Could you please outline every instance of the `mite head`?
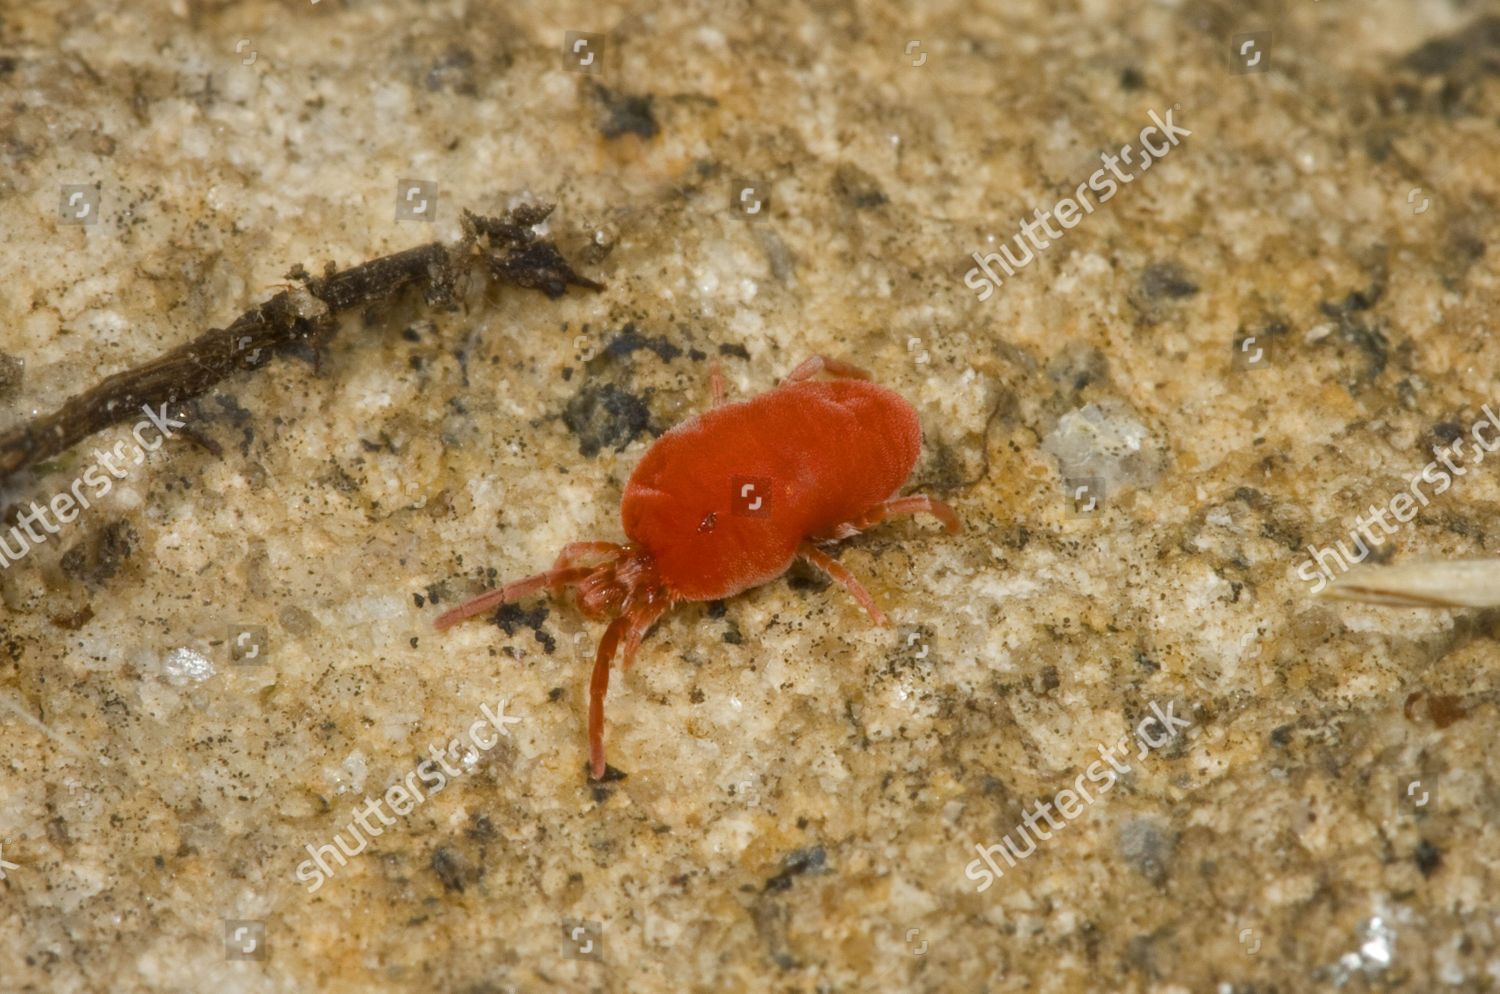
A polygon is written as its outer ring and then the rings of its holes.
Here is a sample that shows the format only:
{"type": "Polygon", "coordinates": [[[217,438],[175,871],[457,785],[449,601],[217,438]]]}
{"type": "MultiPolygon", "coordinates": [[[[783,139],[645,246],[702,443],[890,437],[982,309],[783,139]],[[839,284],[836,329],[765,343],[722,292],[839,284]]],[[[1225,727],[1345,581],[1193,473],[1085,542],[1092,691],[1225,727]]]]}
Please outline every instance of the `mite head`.
{"type": "Polygon", "coordinates": [[[666,592],[651,553],[634,545],[624,545],[609,553],[573,584],[580,610],[587,617],[594,619],[619,616],[639,604],[650,603],[665,596],[666,592]]]}
{"type": "Polygon", "coordinates": [[[788,566],[802,537],[788,483],[764,471],[739,472],[732,464],[719,471],[704,474],[714,482],[688,487],[661,488],[632,480],[621,508],[622,524],[637,546],[650,553],[655,574],[663,586],[679,599],[699,601],[725,598],[778,576],[788,566]]]}
{"type": "Polygon", "coordinates": [[[598,644],[590,693],[589,716],[590,773],[596,781],[606,776],[603,739],[603,702],[608,683],[610,666],[618,648],[622,650],[624,666],[629,667],[644,635],[655,621],[673,605],[674,599],[659,575],[653,556],[639,546],[599,542],[580,542],[565,547],[549,571],[504,586],[454,608],[438,618],[434,624],[441,631],[462,620],[545,590],[555,594],[571,588],[577,591],[580,608],[590,618],[612,618],[598,644]]]}

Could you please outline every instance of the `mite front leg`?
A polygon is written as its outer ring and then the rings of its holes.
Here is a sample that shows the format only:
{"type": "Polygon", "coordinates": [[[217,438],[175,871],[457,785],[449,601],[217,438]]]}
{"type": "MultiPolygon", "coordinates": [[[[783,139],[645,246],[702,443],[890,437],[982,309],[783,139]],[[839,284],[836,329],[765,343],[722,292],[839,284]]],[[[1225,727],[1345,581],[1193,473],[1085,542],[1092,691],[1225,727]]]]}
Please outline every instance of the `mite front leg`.
{"type": "Polygon", "coordinates": [[[588,718],[588,735],[590,750],[590,767],[591,779],[598,781],[604,778],[606,771],[605,749],[603,736],[604,722],[604,702],[608,688],[611,663],[622,635],[630,624],[629,618],[621,616],[612,621],[605,631],[598,646],[595,664],[591,679],[588,718]]]}
{"type": "Polygon", "coordinates": [[[554,562],[553,569],[560,570],[572,567],[581,559],[587,557],[595,557],[606,559],[617,557],[622,551],[620,544],[604,541],[581,541],[567,544],[562,549],[554,562]]]}
{"type": "Polygon", "coordinates": [[[872,596],[852,573],[810,542],[805,541],[799,546],[798,554],[842,584],[868,613],[876,625],[883,627],[887,625],[887,618],[880,610],[872,596]]]}
{"type": "Polygon", "coordinates": [[[555,593],[582,580],[594,571],[594,567],[579,567],[553,570],[526,578],[481,595],[450,610],[435,620],[434,625],[437,630],[442,631],[463,620],[485,612],[502,604],[519,600],[544,589],[555,593]]]}
{"type": "Polygon", "coordinates": [[[826,372],[833,376],[840,378],[866,380],[872,379],[869,372],[858,366],[835,359],[819,355],[815,355],[804,361],[785,377],[783,383],[791,383],[809,379],[821,372],[826,372]]]}
{"type": "Polygon", "coordinates": [[[628,626],[625,634],[622,656],[624,669],[630,669],[643,638],[651,627],[671,606],[671,602],[664,598],[632,608],[626,615],[628,626]]]}

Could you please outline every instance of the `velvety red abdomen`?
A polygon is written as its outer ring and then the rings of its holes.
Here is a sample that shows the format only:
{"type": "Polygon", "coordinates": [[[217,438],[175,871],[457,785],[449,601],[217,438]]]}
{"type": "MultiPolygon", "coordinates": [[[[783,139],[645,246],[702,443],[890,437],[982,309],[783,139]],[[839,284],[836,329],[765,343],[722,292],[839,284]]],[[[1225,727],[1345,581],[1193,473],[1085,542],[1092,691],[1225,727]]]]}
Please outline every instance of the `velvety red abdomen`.
{"type": "Polygon", "coordinates": [[[907,479],[920,453],[921,435],[917,413],[895,392],[864,381],[839,380],[787,383],[749,401],[716,407],[664,434],[647,452],[626,485],[621,511],[625,534],[653,555],[659,575],[672,594],[687,601],[723,598],[776,578],[789,567],[803,538],[860,516],[894,495],[907,479]]]}

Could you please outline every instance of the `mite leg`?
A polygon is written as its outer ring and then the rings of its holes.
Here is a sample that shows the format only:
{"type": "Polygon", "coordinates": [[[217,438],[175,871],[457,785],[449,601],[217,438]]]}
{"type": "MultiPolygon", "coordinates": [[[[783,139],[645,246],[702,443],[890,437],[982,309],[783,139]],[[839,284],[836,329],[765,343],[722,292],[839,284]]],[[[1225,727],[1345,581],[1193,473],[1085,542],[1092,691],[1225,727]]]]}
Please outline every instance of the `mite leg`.
{"type": "Polygon", "coordinates": [[[616,543],[601,541],[584,541],[565,544],[554,562],[553,569],[559,570],[571,567],[580,559],[589,556],[603,556],[608,557],[619,554],[622,547],[616,543]]]}
{"type": "Polygon", "coordinates": [[[950,534],[955,534],[961,531],[961,525],[953,508],[941,500],[920,494],[914,494],[903,497],[894,498],[875,508],[859,522],[858,526],[862,531],[898,514],[928,513],[938,519],[950,534]]]}
{"type": "Polygon", "coordinates": [[[608,687],[611,662],[623,633],[630,624],[628,616],[622,616],[611,622],[602,636],[597,650],[595,664],[590,685],[590,697],[588,717],[588,734],[590,749],[591,778],[596,781],[603,779],[606,769],[603,735],[604,717],[604,702],[608,687]]]}
{"type": "Polygon", "coordinates": [[[786,376],[783,382],[790,383],[809,379],[821,372],[826,372],[835,377],[866,380],[871,378],[869,373],[862,368],[842,361],[819,355],[815,355],[804,361],[786,376]]]}
{"type": "Polygon", "coordinates": [[[439,631],[445,630],[458,622],[485,612],[496,606],[521,599],[545,588],[555,592],[583,579],[593,572],[596,567],[577,567],[573,568],[556,569],[519,580],[500,588],[490,591],[454,608],[437,618],[434,624],[439,631]]]}
{"type": "Polygon", "coordinates": [[[883,626],[887,625],[887,619],[876,604],[873,598],[856,577],[840,564],[810,542],[803,541],[797,553],[846,587],[851,594],[865,609],[876,625],[883,626]]]}
{"type": "Polygon", "coordinates": [[[708,370],[708,380],[711,397],[710,406],[715,407],[723,405],[725,397],[725,384],[721,364],[717,358],[710,362],[708,370]]]}
{"type": "Polygon", "coordinates": [[[855,536],[897,514],[927,513],[937,518],[950,534],[961,532],[961,523],[951,506],[940,500],[919,494],[889,500],[877,506],[858,519],[841,523],[813,536],[818,541],[837,541],[855,536]]]}
{"type": "Polygon", "coordinates": [[[623,657],[623,667],[628,670],[633,664],[635,654],[644,636],[651,627],[670,607],[670,602],[666,598],[634,608],[627,613],[628,625],[624,638],[623,657]]]}

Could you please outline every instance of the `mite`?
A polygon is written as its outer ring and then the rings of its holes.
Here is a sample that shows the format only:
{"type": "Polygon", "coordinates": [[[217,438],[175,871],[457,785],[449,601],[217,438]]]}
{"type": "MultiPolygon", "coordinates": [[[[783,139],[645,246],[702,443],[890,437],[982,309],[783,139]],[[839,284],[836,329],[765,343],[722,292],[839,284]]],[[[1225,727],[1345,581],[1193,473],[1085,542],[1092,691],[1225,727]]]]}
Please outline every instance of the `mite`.
{"type": "Polygon", "coordinates": [[[620,514],[627,544],[588,540],[563,547],[551,570],[494,589],[439,616],[437,630],[541,591],[575,590],[580,611],[589,619],[611,618],[599,643],[591,680],[588,725],[591,778],[605,777],[604,708],[612,661],[623,641],[623,666],[629,668],[648,628],[678,602],[720,600],[778,578],[801,556],[843,585],[879,626],[888,621],[860,581],[819,547],[859,534],[893,515],[927,512],[954,534],[960,527],[956,513],[944,502],[919,494],[896,497],[920,456],[921,432],[916,412],[899,394],[870,382],[864,369],[817,355],[800,364],[778,387],[742,403],[724,403],[722,379],[716,367],[710,372],[711,409],[663,434],[647,451],[625,485],[620,514]]]}

